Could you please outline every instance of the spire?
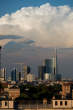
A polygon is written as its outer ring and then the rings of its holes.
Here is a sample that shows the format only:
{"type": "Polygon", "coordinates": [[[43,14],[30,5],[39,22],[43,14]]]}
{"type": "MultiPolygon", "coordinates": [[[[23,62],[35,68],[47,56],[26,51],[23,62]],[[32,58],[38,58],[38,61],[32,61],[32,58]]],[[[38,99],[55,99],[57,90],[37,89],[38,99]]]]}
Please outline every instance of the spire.
{"type": "Polygon", "coordinates": [[[58,62],[57,51],[57,47],[55,51],[56,55],[55,53],[56,63],[56,74],[58,74],[58,62]]]}

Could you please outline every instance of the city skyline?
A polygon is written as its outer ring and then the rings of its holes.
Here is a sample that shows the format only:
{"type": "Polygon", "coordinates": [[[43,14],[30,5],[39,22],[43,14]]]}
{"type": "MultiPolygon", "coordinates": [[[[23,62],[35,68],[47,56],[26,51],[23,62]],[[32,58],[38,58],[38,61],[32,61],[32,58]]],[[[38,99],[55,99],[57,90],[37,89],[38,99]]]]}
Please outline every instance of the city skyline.
{"type": "MultiPolygon", "coordinates": [[[[73,27],[73,1],[71,0],[65,0],[61,1],[57,0],[50,1],[52,0],[35,0],[37,1],[31,0],[22,0],[24,1],[18,0],[11,0],[13,1],[8,0],[4,1],[5,0],[0,0],[0,45],[4,48],[3,52],[5,50],[7,57],[7,62],[12,63],[20,62],[31,65],[33,68],[37,68],[36,67],[42,63],[43,59],[48,58],[49,58],[52,50],[54,51],[54,48],[58,48],[59,66],[60,64],[59,71],[66,77],[70,76],[69,77],[71,78],[73,75],[73,69],[72,67],[73,63],[72,58],[73,60],[73,29],[72,31],[73,27]]],[[[36,70],[35,69],[32,71],[36,72],[36,70]]]]}

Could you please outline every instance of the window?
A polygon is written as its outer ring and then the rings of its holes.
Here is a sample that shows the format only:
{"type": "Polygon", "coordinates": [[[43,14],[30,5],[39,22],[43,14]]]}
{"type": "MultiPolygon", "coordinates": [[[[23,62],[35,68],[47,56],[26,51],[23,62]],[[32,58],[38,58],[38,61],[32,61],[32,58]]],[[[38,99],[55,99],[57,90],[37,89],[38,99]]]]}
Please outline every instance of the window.
{"type": "Polygon", "coordinates": [[[57,101],[55,101],[55,105],[58,105],[57,101]]]}
{"type": "Polygon", "coordinates": [[[7,104],[9,103],[5,102],[5,106],[9,105],[7,104]]]}
{"type": "Polygon", "coordinates": [[[67,101],[65,101],[65,105],[67,106],[67,101]]]}
{"type": "Polygon", "coordinates": [[[60,101],[60,105],[63,105],[62,101],[60,101]]]}

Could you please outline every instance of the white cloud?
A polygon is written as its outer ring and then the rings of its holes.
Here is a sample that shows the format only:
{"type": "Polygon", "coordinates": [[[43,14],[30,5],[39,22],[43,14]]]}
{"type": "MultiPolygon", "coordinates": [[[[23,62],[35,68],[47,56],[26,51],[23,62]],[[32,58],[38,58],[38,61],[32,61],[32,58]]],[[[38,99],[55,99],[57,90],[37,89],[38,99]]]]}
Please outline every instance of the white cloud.
{"type": "MultiPolygon", "coordinates": [[[[14,13],[13,13],[10,15],[6,14],[6,15],[0,18],[0,35],[10,35],[23,36],[24,38],[24,40],[29,39],[35,41],[35,45],[37,46],[46,47],[72,47],[73,45],[73,10],[69,8],[71,7],[65,6],[60,6],[56,7],[52,6],[49,3],[42,5],[39,7],[26,7],[22,8],[14,13]]],[[[20,41],[20,42],[23,41],[22,37],[20,41]]],[[[19,42],[19,39],[15,40],[19,42]]]]}

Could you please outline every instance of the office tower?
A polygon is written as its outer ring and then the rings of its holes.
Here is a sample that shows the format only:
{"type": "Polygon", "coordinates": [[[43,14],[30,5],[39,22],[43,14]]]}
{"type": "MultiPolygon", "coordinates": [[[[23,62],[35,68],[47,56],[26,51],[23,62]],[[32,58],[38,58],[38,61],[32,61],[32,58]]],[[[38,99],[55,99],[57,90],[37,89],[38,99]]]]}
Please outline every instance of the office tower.
{"type": "Polygon", "coordinates": [[[46,68],[46,73],[51,73],[56,74],[56,59],[54,57],[50,59],[45,59],[44,64],[44,65],[46,68]]]}
{"type": "Polygon", "coordinates": [[[59,75],[58,66],[58,59],[57,50],[56,48],[55,53],[56,51],[55,56],[56,68],[55,74],[56,72],[55,76],[55,80],[61,80],[62,79],[62,75],[60,73],[59,75]]]}
{"type": "Polygon", "coordinates": [[[8,80],[7,79],[6,67],[5,69],[4,67],[4,81],[8,80]]]}
{"type": "Polygon", "coordinates": [[[19,81],[21,81],[21,72],[19,72],[19,81]]]}
{"type": "Polygon", "coordinates": [[[16,81],[16,69],[14,68],[11,72],[11,81],[16,81]]]}
{"type": "Polygon", "coordinates": [[[56,58],[54,56],[53,58],[47,59],[45,59],[43,65],[41,66],[39,66],[39,72],[38,70],[39,75],[39,79],[44,80],[55,80],[56,72],[56,58]]]}
{"type": "Polygon", "coordinates": [[[54,51],[56,52],[55,55],[56,67],[56,74],[58,74],[58,60],[57,49],[54,51]]]}
{"type": "Polygon", "coordinates": [[[26,65],[22,67],[22,80],[27,80],[27,74],[31,73],[30,72],[30,67],[26,65]]]}
{"type": "Polygon", "coordinates": [[[4,76],[6,76],[6,72],[5,68],[1,68],[1,72],[0,79],[2,81],[4,81],[6,77],[4,76]]]}
{"type": "Polygon", "coordinates": [[[50,82],[51,78],[51,74],[45,73],[44,76],[44,80],[49,80],[50,82]]]}
{"type": "Polygon", "coordinates": [[[16,81],[19,81],[19,73],[16,68],[16,81]]]}
{"type": "Polygon", "coordinates": [[[43,80],[44,78],[44,74],[46,71],[46,67],[44,66],[39,66],[38,69],[38,76],[39,80],[43,80]]]}
{"type": "Polygon", "coordinates": [[[57,50],[56,48],[55,55],[55,56],[51,58],[47,59],[45,59],[43,65],[41,66],[39,66],[39,79],[46,80],[61,80],[61,74],[58,74],[58,61],[57,54],[57,50]]]}
{"type": "Polygon", "coordinates": [[[2,81],[6,81],[6,68],[2,68],[1,71],[1,79],[2,81]]]}
{"type": "Polygon", "coordinates": [[[56,57],[53,57],[52,60],[53,60],[52,71],[51,78],[52,80],[56,80],[56,79],[57,69],[56,71],[57,67],[57,63],[56,60],[57,62],[56,57]]]}
{"type": "Polygon", "coordinates": [[[16,81],[21,81],[21,72],[16,72],[16,81]]]}
{"type": "Polygon", "coordinates": [[[28,75],[27,73],[27,82],[33,82],[35,80],[35,76],[33,74],[29,73],[28,75]]]}

